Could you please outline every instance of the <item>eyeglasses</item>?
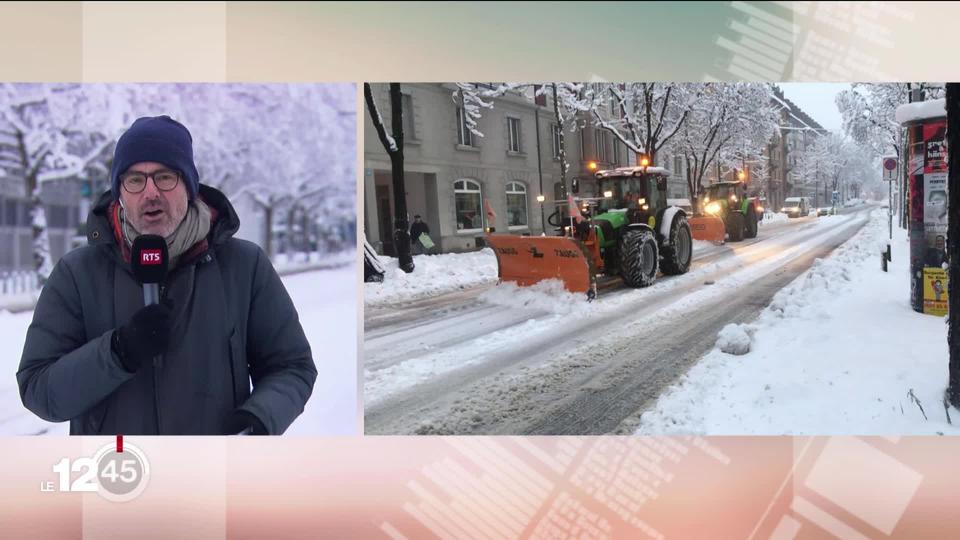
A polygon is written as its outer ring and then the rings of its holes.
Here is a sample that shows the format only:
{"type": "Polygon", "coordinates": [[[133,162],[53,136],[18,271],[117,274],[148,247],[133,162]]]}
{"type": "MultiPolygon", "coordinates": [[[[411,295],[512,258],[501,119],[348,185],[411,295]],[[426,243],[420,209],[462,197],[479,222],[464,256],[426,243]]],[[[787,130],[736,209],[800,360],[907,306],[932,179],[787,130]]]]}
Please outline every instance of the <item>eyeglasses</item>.
{"type": "Polygon", "coordinates": [[[146,173],[134,171],[126,173],[120,176],[120,180],[123,187],[126,191],[132,194],[140,193],[145,189],[148,179],[152,178],[157,189],[161,191],[170,191],[176,188],[180,179],[180,173],[165,169],[156,171],[152,173],[146,173]]]}

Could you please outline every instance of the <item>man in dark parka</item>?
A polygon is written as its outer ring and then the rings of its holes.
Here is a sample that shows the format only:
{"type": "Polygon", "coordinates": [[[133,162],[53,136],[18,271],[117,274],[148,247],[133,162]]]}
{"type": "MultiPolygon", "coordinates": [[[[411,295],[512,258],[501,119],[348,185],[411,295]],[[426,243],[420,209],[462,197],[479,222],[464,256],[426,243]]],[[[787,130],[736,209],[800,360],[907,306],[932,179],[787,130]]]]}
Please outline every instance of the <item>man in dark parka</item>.
{"type": "Polygon", "coordinates": [[[163,115],[138,119],[118,140],[111,174],[113,187],[94,205],[87,222],[88,245],[68,253],[59,261],[42,290],[27,334],[17,379],[24,406],[43,419],[55,422],[70,420],[70,434],[95,435],[132,434],[282,434],[301,412],[313,389],[317,371],[295,307],[267,256],[256,244],[232,237],[239,227],[238,215],[222,192],[200,184],[188,129],[163,115]],[[171,265],[161,289],[161,303],[144,307],[141,287],[130,270],[130,246],[138,234],[156,234],[166,238],[171,265]]]}

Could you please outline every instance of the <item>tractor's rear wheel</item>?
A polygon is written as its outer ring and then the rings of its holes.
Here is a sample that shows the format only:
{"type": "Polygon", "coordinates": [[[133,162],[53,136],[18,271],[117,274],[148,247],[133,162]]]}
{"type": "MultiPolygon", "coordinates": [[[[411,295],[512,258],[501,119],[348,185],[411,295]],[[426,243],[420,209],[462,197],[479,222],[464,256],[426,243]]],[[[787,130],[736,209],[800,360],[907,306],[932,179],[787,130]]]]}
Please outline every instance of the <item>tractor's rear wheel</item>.
{"type": "Polygon", "coordinates": [[[653,232],[648,229],[633,229],[624,232],[621,238],[620,247],[620,270],[625,283],[631,287],[645,287],[651,285],[656,279],[659,268],[659,252],[657,243],[653,232]]]}
{"type": "Polygon", "coordinates": [[[746,227],[745,238],[756,238],[758,231],[758,219],[757,214],[754,207],[750,206],[747,213],[746,220],[746,227]]]}
{"type": "Polygon", "coordinates": [[[729,236],[729,240],[733,242],[743,241],[745,223],[745,216],[739,212],[730,212],[728,216],[727,225],[727,232],[729,236]]]}
{"type": "Polygon", "coordinates": [[[686,218],[682,215],[675,215],[670,231],[669,245],[663,247],[661,252],[663,257],[661,269],[665,275],[676,275],[686,273],[689,269],[692,258],[692,234],[686,218]]]}

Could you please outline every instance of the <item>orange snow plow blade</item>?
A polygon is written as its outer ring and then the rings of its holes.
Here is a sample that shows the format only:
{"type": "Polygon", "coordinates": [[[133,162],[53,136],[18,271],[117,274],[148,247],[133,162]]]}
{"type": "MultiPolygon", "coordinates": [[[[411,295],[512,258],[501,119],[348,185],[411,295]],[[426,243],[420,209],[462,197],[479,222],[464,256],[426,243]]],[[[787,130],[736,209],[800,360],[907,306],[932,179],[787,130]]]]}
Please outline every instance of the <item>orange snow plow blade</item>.
{"type": "Polygon", "coordinates": [[[487,244],[492,247],[496,255],[498,266],[498,276],[502,282],[513,282],[521,286],[530,286],[544,280],[557,279],[562,281],[566,290],[577,293],[587,293],[594,289],[595,274],[591,269],[587,253],[582,244],[573,239],[565,237],[537,237],[493,234],[486,236],[487,244]]]}
{"type": "Polygon", "coordinates": [[[693,238],[697,240],[704,240],[718,242],[723,242],[725,238],[725,226],[723,221],[720,217],[714,216],[696,216],[689,218],[688,223],[690,227],[693,238]]]}

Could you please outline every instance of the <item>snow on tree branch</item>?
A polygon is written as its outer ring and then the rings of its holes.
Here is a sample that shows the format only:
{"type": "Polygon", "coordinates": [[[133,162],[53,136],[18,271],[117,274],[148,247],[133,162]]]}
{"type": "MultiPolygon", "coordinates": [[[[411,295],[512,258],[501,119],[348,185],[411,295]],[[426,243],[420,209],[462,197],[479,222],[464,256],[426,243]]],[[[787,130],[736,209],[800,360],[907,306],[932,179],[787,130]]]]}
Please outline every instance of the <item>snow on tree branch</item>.
{"type": "Polygon", "coordinates": [[[478,122],[482,115],[482,109],[493,109],[493,100],[501,97],[510,92],[521,92],[533,85],[524,83],[498,83],[494,84],[466,83],[457,83],[457,90],[453,92],[452,98],[463,110],[463,121],[468,130],[473,134],[482,138],[483,134],[479,128],[478,122]]]}
{"type": "Polygon", "coordinates": [[[396,153],[399,149],[395,140],[387,130],[386,125],[380,112],[369,84],[365,84],[365,100],[375,128],[379,137],[389,153],[396,153]]]}

